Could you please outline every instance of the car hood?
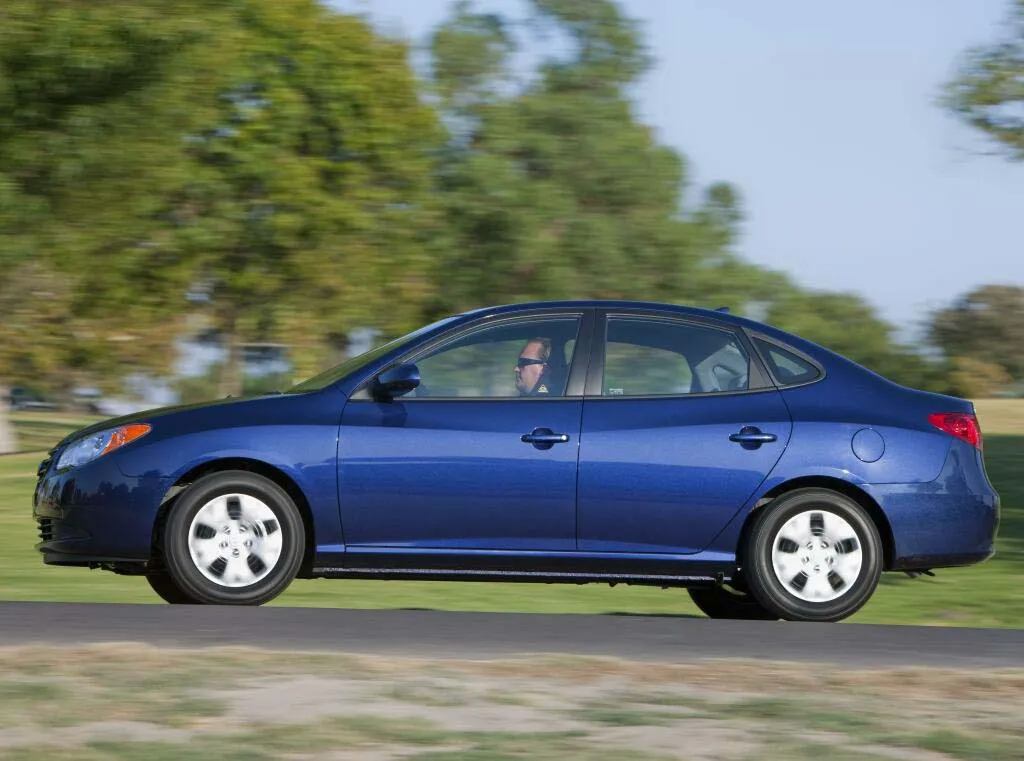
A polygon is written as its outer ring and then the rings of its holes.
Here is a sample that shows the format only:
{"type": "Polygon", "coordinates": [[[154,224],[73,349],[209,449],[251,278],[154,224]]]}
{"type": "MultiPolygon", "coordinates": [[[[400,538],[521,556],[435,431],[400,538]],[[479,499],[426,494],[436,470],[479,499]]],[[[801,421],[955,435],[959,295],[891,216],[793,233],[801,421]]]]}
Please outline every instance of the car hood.
{"type": "Polygon", "coordinates": [[[250,405],[274,399],[285,399],[296,395],[279,393],[245,397],[233,397],[196,403],[166,406],[144,410],[126,415],[104,419],[70,433],[55,445],[55,450],[65,446],[73,441],[101,431],[133,423],[147,423],[162,418],[211,408],[226,408],[237,405],[250,405]]]}

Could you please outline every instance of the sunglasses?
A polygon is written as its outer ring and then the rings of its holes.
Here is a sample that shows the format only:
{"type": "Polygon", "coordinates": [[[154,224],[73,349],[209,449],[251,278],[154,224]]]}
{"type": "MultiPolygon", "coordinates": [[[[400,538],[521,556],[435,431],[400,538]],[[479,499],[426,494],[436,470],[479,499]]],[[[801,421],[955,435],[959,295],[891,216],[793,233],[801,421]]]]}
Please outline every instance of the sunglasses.
{"type": "Polygon", "coordinates": [[[517,365],[520,369],[531,365],[542,365],[546,364],[546,360],[531,358],[519,358],[517,365]]]}

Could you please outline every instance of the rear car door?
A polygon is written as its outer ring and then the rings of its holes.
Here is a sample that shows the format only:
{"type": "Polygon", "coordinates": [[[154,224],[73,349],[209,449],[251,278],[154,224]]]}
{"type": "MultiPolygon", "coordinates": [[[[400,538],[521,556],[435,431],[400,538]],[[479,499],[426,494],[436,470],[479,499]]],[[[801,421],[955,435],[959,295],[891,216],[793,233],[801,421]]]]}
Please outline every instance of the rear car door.
{"type": "Polygon", "coordinates": [[[603,313],[596,326],[583,411],[578,488],[579,550],[639,553],[696,553],[707,547],[771,472],[787,445],[792,427],[787,407],[759,365],[745,335],[729,325],[654,312],[626,311],[603,313]]]}
{"type": "Polygon", "coordinates": [[[592,326],[593,312],[553,310],[527,316],[484,320],[399,359],[418,366],[422,384],[410,394],[383,403],[356,392],[344,410],[339,443],[339,483],[343,528],[349,551],[362,549],[548,551],[576,549],[576,478],[586,354],[585,340],[592,326]],[[547,339],[549,353],[545,364],[526,362],[516,370],[525,346],[536,339],[547,339]],[[517,385],[517,376],[542,375],[526,395],[517,385]]]}

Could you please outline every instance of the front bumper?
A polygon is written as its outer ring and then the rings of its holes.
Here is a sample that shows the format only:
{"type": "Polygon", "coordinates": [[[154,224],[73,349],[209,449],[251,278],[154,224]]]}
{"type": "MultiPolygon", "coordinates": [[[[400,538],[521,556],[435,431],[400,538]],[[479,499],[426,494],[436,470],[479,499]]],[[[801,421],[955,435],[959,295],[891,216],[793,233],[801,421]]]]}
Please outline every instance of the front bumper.
{"type": "Polygon", "coordinates": [[[147,560],[151,552],[154,523],[162,500],[170,487],[169,479],[155,476],[128,477],[117,467],[115,454],[103,457],[82,467],[61,473],[55,470],[56,457],[41,464],[33,502],[33,514],[39,530],[39,540],[35,547],[42,554],[44,563],[56,565],[85,565],[98,562],[135,562],[147,560]]]}

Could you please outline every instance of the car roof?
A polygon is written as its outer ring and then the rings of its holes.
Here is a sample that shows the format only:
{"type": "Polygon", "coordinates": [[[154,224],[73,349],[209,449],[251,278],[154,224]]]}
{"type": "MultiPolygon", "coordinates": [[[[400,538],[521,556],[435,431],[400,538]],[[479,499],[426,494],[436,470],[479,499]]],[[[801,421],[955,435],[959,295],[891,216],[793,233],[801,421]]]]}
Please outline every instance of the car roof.
{"type": "Polygon", "coordinates": [[[639,308],[679,310],[721,315],[727,313],[708,308],[664,302],[658,302],[638,300],[612,299],[580,299],[578,300],[549,300],[505,303],[476,308],[465,313],[479,313],[489,311],[512,311],[528,309],[559,308],[639,308]]]}
{"type": "Polygon", "coordinates": [[[713,319],[737,325],[760,328],[775,332],[771,327],[751,319],[732,314],[721,307],[716,309],[654,301],[627,300],[580,299],[582,300],[553,300],[509,303],[478,308],[461,313],[458,317],[477,317],[491,314],[495,315],[546,309],[638,309],[674,312],[678,314],[713,319]]]}

